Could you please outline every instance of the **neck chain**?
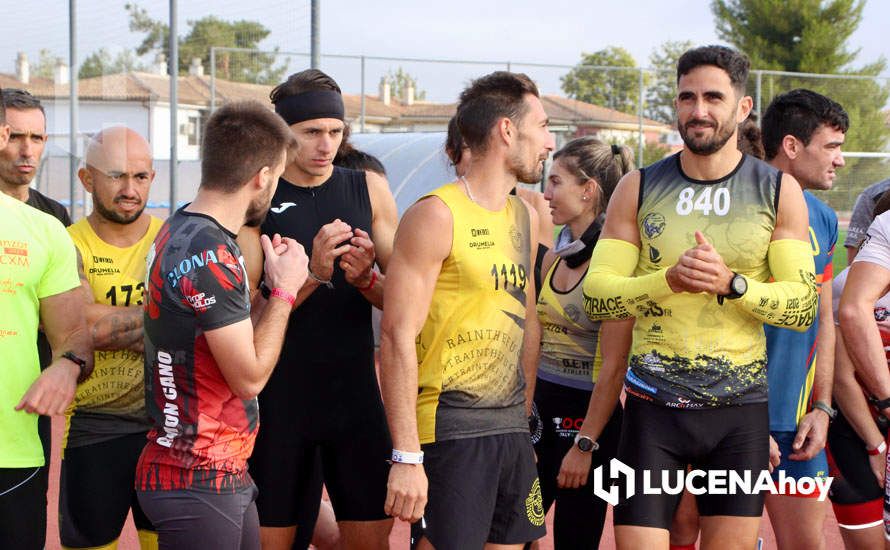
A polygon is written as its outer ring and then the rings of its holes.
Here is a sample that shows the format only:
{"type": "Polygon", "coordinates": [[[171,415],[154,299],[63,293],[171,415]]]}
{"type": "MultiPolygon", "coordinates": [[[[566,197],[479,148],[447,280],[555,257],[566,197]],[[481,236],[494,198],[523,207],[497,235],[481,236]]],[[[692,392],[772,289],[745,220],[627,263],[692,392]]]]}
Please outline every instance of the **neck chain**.
{"type": "Polygon", "coordinates": [[[465,176],[461,175],[460,178],[463,183],[464,183],[468,197],[471,201],[478,205],[479,204],[473,196],[471,192],[470,186],[465,176]]]}

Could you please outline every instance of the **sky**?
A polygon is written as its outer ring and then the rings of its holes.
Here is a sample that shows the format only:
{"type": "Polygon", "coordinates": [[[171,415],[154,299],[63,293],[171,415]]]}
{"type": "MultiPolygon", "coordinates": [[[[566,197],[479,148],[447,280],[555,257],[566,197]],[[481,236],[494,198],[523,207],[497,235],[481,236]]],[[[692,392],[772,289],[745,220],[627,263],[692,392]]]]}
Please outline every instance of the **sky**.
{"type": "MultiPolygon", "coordinates": [[[[559,78],[567,69],[522,66],[521,62],[569,66],[578,62],[582,52],[593,52],[612,45],[627,48],[641,66],[647,66],[651,51],[667,40],[690,40],[698,44],[718,43],[709,0],[624,0],[619,2],[596,0],[452,0],[435,4],[413,0],[321,0],[321,53],[332,54],[497,62],[482,64],[440,64],[399,61],[366,61],[366,91],[375,96],[380,75],[401,67],[418,78],[418,86],[434,101],[453,101],[468,79],[507,66],[531,74],[545,93],[558,93],[559,78]]],[[[228,20],[257,20],[272,31],[261,47],[308,54],[310,39],[310,9],[308,0],[192,0],[178,2],[180,35],[188,31],[188,21],[211,15],[228,20]]],[[[16,52],[23,50],[34,63],[43,47],[68,60],[68,0],[48,0],[24,3],[26,9],[14,9],[22,0],[1,0],[3,39],[0,43],[0,72],[13,73],[16,52]]],[[[78,46],[80,60],[102,46],[114,52],[137,47],[142,36],[129,31],[125,0],[77,0],[78,46]]],[[[890,59],[890,44],[881,33],[890,21],[890,1],[867,0],[861,25],[851,39],[849,47],[861,49],[857,64],[875,61],[880,55],[890,59]]],[[[345,92],[358,93],[361,88],[360,63],[356,60],[322,59],[322,68],[340,82],[345,92]]],[[[153,17],[167,19],[169,2],[161,0],[134,0],[153,17]]],[[[309,66],[307,57],[283,56],[292,72],[309,66]]]]}

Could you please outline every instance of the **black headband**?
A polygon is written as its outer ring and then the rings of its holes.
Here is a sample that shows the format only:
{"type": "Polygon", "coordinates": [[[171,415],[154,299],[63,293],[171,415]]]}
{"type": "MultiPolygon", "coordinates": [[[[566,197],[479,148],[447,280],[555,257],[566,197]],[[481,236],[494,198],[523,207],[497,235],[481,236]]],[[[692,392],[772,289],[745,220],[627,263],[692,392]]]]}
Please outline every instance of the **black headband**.
{"type": "Polygon", "coordinates": [[[289,125],[309,120],[327,118],[345,120],[345,110],[342,95],[334,90],[313,90],[286,97],[275,103],[275,111],[289,125]]]}

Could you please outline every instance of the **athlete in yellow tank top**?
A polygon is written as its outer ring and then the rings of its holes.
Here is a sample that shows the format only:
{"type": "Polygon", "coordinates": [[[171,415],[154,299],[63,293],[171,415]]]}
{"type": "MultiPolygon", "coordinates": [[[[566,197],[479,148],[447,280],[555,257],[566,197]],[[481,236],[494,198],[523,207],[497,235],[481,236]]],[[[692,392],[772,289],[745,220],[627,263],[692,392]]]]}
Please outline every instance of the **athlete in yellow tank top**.
{"type": "MultiPolygon", "coordinates": [[[[144,401],[143,357],[141,352],[130,349],[97,349],[95,353],[95,366],[93,375],[78,388],[74,403],[68,414],[66,445],[78,446],[112,438],[123,433],[147,431],[144,401]]],[[[163,221],[151,216],[148,230],[136,243],[128,247],[118,247],[101,240],[85,217],[68,228],[82,260],[83,274],[89,285],[95,303],[110,306],[136,307],[142,305],[146,265],[145,257],[163,221]]]]}
{"type": "Polygon", "coordinates": [[[427,542],[440,550],[480,548],[491,542],[515,550],[544,534],[544,512],[525,411],[524,372],[533,373],[536,356],[530,342],[537,342],[539,327],[534,308],[533,250],[530,243],[536,243],[537,216],[522,200],[509,195],[519,182],[538,182],[543,174],[543,162],[555,146],[535,84],[525,75],[497,71],[474,81],[462,94],[455,125],[467,147],[469,167],[458,182],[447,184],[415,203],[401,219],[386,280],[386,306],[381,324],[381,388],[394,447],[384,512],[410,522],[424,518],[416,538],[421,546],[427,542]]]}
{"type": "Polygon", "coordinates": [[[434,290],[427,319],[417,339],[417,353],[419,365],[418,425],[421,444],[439,440],[528,430],[523,404],[523,383],[519,368],[519,356],[522,344],[527,291],[531,289],[529,215],[520,198],[511,195],[502,211],[492,212],[472,202],[456,183],[450,183],[429,194],[440,199],[451,210],[454,220],[451,252],[444,262],[434,290]]]}
{"type": "Polygon", "coordinates": [[[93,342],[96,368],[91,378],[79,387],[68,414],[60,479],[59,514],[60,539],[64,548],[114,548],[128,514],[131,510],[141,546],[144,550],[157,549],[157,534],[137,502],[134,483],[136,462],[145,444],[149,426],[145,408],[142,308],[147,254],[163,222],[144,211],[154,173],[149,145],[141,136],[126,127],[112,126],[96,134],[88,145],[84,167],[78,173],[85,190],[92,194],[93,212],[67,229],[77,249],[84,306],[93,342]]]}

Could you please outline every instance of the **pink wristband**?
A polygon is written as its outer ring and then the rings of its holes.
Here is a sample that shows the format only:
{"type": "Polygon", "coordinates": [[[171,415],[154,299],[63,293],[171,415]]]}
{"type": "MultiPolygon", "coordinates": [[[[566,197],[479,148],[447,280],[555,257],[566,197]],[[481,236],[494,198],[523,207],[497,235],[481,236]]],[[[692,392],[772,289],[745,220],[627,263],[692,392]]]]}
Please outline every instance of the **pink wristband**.
{"type": "Polygon", "coordinates": [[[275,288],[271,290],[270,297],[276,297],[285,301],[292,307],[295,305],[296,297],[290,293],[280,288],[275,288]]]}

